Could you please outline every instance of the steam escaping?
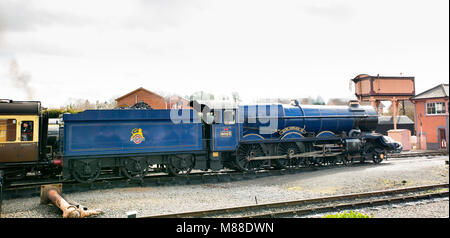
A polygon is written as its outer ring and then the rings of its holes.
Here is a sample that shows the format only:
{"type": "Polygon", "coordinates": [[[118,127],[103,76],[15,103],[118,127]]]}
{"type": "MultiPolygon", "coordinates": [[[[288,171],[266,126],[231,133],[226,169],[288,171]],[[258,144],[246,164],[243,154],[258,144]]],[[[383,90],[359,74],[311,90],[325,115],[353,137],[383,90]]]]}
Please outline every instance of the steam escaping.
{"type": "Polygon", "coordinates": [[[33,88],[28,84],[31,80],[31,75],[25,72],[21,72],[19,68],[19,66],[16,60],[12,59],[10,64],[9,71],[9,75],[12,81],[14,86],[25,91],[27,99],[28,100],[32,100],[34,96],[34,92],[33,88]]]}

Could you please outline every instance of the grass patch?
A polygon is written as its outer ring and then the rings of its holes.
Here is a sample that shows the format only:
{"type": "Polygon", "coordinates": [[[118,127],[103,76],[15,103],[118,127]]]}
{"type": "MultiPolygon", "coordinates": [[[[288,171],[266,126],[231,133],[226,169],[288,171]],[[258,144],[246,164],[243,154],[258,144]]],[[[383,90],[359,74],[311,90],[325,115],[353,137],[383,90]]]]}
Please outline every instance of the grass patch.
{"type": "Polygon", "coordinates": [[[328,214],[321,217],[323,218],[373,218],[373,214],[369,215],[353,211],[349,211],[349,212],[338,213],[334,214],[328,214]]]}

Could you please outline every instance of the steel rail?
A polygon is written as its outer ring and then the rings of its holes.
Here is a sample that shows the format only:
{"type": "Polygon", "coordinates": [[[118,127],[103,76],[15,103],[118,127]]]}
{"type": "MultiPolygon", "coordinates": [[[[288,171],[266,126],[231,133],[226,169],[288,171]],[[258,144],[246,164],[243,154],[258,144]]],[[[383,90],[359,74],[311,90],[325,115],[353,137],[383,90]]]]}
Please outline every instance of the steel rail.
{"type": "Polygon", "coordinates": [[[396,158],[415,157],[429,156],[444,155],[449,155],[449,151],[445,150],[440,150],[438,151],[430,151],[420,152],[402,153],[390,153],[387,155],[389,159],[390,158],[396,158]]]}
{"type": "MultiPolygon", "coordinates": [[[[398,189],[394,189],[370,192],[362,193],[340,195],[307,199],[288,201],[255,205],[242,206],[217,209],[188,212],[170,214],[166,214],[143,217],[141,218],[192,218],[199,217],[212,216],[221,214],[225,214],[243,212],[249,212],[262,209],[275,208],[283,208],[293,206],[304,205],[316,203],[320,203],[352,199],[361,198],[367,198],[386,195],[392,195],[410,192],[414,192],[419,191],[432,189],[449,187],[448,183],[443,184],[438,184],[422,186],[411,187],[398,189]]],[[[314,211],[321,207],[313,209],[314,211]]],[[[334,208],[338,206],[336,206],[330,206],[334,208]]]]}
{"type": "Polygon", "coordinates": [[[449,196],[449,192],[448,191],[444,192],[430,193],[418,195],[405,196],[394,198],[389,198],[369,201],[348,203],[344,204],[327,206],[302,209],[287,211],[267,213],[262,214],[245,216],[240,216],[236,218],[270,218],[291,216],[295,216],[304,215],[312,213],[317,213],[331,211],[351,209],[366,207],[378,206],[385,205],[393,203],[398,203],[410,201],[414,201],[424,199],[429,199],[437,197],[449,196]]]}

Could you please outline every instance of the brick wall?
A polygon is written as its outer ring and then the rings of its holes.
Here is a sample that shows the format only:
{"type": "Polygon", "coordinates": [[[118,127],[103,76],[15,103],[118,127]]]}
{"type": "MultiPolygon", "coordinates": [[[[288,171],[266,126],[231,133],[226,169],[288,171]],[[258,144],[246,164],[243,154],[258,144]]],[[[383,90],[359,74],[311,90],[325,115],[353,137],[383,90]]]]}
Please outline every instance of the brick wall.
{"type": "Polygon", "coordinates": [[[149,105],[154,109],[166,109],[167,105],[164,99],[160,96],[156,94],[150,92],[143,89],[141,89],[121,98],[117,99],[117,105],[120,107],[129,106],[133,106],[135,103],[143,101],[149,105]]]}
{"type": "Polygon", "coordinates": [[[415,115],[416,133],[420,133],[421,129],[420,127],[420,123],[422,120],[422,129],[424,135],[425,133],[427,140],[427,146],[432,147],[430,149],[437,149],[439,146],[439,141],[438,128],[445,128],[446,137],[446,141],[450,140],[449,139],[448,110],[448,100],[442,99],[429,99],[417,101],[415,105],[415,115]],[[442,115],[426,115],[426,102],[445,102],[446,108],[446,114],[442,115]],[[421,114],[421,120],[419,116],[419,115],[421,114]]]}

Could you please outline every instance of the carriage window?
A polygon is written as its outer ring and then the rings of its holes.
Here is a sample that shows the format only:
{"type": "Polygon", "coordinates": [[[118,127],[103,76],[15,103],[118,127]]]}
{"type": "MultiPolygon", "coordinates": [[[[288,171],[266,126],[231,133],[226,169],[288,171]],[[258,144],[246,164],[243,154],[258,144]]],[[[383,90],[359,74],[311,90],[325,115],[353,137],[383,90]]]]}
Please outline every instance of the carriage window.
{"type": "Polygon", "coordinates": [[[16,139],[16,120],[14,119],[0,119],[0,142],[13,141],[17,140],[16,139]]]}
{"type": "Polygon", "coordinates": [[[33,121],[23,121],[21,124],[21,141],[32,141],[33,139],[33,121]]]}
{"type": "Polygon", "coordinates": [[[235,111],[233,110],[225,110],[224,113],[224,124],[228,125],[236,123],[235,122],[235,111]]]}

